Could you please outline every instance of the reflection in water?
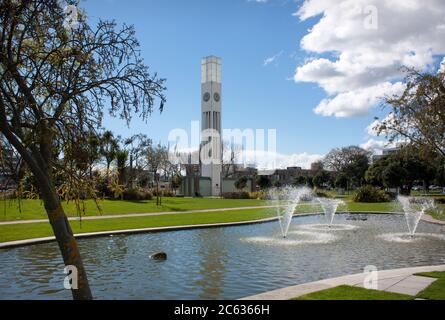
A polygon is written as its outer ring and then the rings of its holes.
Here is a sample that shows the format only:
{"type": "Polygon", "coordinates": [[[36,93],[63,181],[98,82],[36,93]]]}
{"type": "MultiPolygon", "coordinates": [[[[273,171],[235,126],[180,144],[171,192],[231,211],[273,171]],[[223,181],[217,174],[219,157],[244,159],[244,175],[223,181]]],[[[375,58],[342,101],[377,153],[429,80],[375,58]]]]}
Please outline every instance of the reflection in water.
{"type": "MultiPolygon", "coordinates": [[[[127,236],[118,236],[78,240],[95,299],[234,299],[287,286],[353,273],[362,272],[366,265],[376,265],[380,270],[414,266],[445,264],[445,227],[420,222],[418,229],[418,234],[439,234],[443,237],[424,237],[421,241],[403,242],[387,241],[379,235],[399,233],[405,229],[404,217],[400,215],[367,215],[365,219],[350,220],[352,215],[339,215],[335,223],[353,225],[358,227],[329,232],[336,238],[329,241],[296,245],[284,245],[248,240],[263,237],[283,240],[276,222],[256,225],[209,229],[189,230],[127,236]],[[158,251],[166,251],[169,259],[163,262],[151,260],[149,255],[158,251]]],[[[71,299],[71,293],[63,288],[63,264],[56,243],[50,243],[0,251],[0,299],[71,299]]],[[[289,240],[304,240],[304,225],[310,225],[324,223],[324,216],[298,217],[292,221],[289,240]]]]}
{"type": "Polygon", "coordinates": [[[198,299],[207,299],[210,297],[221,296],[224,283],[225,265],[227,261],[227,256],[225,244],[221,239],[224,239],[224,235],[225,229],[221,228],[219,229],[211,229],[203,230],[199,238],[200,246],[198,253],[198,261],[201,261],[200,274],[201,278],[196,281],[196,287],[202,288],[198,299]]]}

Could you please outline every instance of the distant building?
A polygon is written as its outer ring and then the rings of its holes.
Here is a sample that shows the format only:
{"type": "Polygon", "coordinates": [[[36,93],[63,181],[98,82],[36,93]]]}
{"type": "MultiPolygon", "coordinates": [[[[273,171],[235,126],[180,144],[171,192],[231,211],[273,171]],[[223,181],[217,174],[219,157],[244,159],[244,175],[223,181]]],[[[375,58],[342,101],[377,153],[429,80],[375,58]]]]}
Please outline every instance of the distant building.
{"type": "Polygon", "coordinates": [[[371,158],[371,164],[380,159],[386,156],[397,153],[401,149],[402,145],[400,143],[398,146],[390,148],[383,149],[383,150],[381,155],[373,155],[371,158]]]}
{"type": "Polygon", "coordinates": [[[324,169],[323,164],[321,161],[318,161],[311,164],[311,170],[314,172],[322,171],[324,169]]]}

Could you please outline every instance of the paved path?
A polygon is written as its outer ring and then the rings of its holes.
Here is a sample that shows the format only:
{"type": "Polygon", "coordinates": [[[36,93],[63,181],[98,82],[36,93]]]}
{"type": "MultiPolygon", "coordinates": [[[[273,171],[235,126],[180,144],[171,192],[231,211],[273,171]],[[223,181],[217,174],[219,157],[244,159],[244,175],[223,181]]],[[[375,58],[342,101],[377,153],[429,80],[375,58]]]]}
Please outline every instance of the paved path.
{"type": "MultiPolygon", "coordinates": [[[[445,265],[433,266],[408,268],[380,271],[378,271],[378,290],[399,293],[415,296],[437,279],[425,277],[414,276],[414,274],[422,272],[445,271],[445,265]]],[[[329,279],[293,286],[264,293],[244,298],[240,300],[287,300],[315,292],[343,285],[355,286],[360,287],[364,287],[364,282],[367,274],[362,273],[329,279]]]]}

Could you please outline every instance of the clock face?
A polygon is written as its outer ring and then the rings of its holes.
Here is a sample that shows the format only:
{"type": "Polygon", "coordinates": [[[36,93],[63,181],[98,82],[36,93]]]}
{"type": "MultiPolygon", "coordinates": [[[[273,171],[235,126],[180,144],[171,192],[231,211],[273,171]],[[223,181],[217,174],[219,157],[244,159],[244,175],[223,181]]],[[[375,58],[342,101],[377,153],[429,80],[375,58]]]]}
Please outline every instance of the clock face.
{"type": "Polygon", "coordinates": [[[214,99],[217,103],[218,102],[220,101],[220,97],[219,93],[214,93],[214,99]]]}
{"type": "Polygon", "coordinates": [[[211,93],[207,92],[203,95],[203,99],[206,103],[207,102],[210,100],[210,94],[211,93]]]}

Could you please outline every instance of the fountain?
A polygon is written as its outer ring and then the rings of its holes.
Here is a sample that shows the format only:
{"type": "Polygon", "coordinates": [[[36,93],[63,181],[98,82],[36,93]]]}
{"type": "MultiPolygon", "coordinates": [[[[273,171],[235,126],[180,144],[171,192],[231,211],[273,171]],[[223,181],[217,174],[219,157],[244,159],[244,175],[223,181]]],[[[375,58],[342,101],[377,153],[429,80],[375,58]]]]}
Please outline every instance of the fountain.
{"type": "Polygon", "coordinates": [[[321,205],[326,218],[329,229],[331,227],[334,219],[335,214],[339,205],[344,204],[344,202],[340,200],[335,199],[321,198],[317,198],[321,205]]]}
{"type": "Polygon", "coordinates": [[[288,233],[292,218],[296,208],[300,202],[304,197],[312,197],[312,192],[310,188],[304,187],[295,187],[287,186],[282,188],[275,188],[269,191],[269,195],[273,202],[277,207],[277,213],[279,220],[281,231],[283,238],[286,238],[288,233]]]}
{"type": "Polygon", "coordinates": [[[402,205],[404,212],[406,220],[408,226],[409,234],[412,238],[415,235],[418,225],[422,217],[426,211],[435,207],[432,199],[419,198],[400,196],[398,196],[398,200],[402,205]]]}

